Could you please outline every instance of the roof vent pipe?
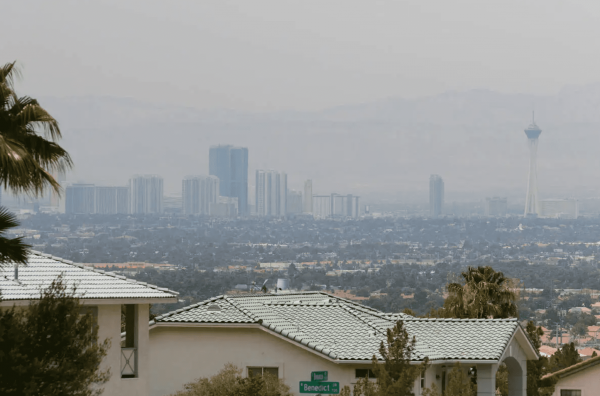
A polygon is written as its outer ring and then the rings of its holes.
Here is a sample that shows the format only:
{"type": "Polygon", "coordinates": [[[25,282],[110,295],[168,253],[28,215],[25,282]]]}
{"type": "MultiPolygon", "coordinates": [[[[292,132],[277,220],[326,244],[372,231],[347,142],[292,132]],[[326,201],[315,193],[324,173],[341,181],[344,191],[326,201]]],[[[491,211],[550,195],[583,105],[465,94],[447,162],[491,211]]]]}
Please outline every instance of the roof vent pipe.
{"type": "Polygon", "coordinates": [[[16,262],[14,265],[14,280],[18,281],[18,265],[16,262]]]}
{"type": "Polygon", "coordinates": [[[283,279],[279,278],[281,279],[277,279],[277,283],[276,290],[288,290],[290,281],[289,279],[283,279]]]}

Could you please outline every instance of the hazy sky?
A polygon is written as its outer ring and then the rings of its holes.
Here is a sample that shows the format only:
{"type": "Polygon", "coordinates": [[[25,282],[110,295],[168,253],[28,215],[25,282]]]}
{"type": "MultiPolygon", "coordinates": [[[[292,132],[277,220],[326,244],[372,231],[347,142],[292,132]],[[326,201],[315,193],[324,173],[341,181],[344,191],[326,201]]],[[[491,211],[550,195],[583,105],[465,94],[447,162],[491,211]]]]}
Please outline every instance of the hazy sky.
{"type": "Polygon", "coordinates": [[[3,33],[0,39],[0,62],[20,61],[25,78],[18,91],[34,96],[110,95],[205,108],[226,108],[255,111],[288,109],[311,110],[342,104],[362,102],[392,96],[413,97],[474,88],[487,88],[504,92],[555,93],[564,85],[599,81],[600,61],[596,38],[600,36],[600,1],[517,0],[491,1],[472,0],[415,1],[299,0],[229,0],[157,1],[142,0],[48,1],[9,0],[5,2],[0,19],[3,33]]]}

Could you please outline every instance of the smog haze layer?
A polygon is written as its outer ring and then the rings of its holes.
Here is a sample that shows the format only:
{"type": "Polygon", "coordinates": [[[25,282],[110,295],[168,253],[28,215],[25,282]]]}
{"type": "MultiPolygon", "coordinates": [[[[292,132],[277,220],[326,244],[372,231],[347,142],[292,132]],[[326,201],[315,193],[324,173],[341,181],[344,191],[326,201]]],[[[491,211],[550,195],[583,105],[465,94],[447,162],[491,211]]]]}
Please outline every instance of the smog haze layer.
{"type": "Polygon", "coordinates": [[[369,2],[352,0],[320,2],[259,0],[206,2],[99,1],[94,3],[25,1],[11,3],[4,25],[6,31],[20,31],[0,41],[3,62],[18,60],[24,77],[17,85],[17,92],[35,97],[62,123],[65,145],[77,164],[70,179],[102,184],[124,184],[132,173],[155,173],[164,176],[166,192],[179,192],[183,175],[208,173],[208,147],[219,142],[249,147],[250,182],[254,168],[270,168],[288,172],[290,188],[300,189],[303,179],[313,178],[316,193],[355,193],[363,196],[426,200],[429,174],[437,173],[444,176],[448,200],[480,199],[487,195],[524,197],[528,156],[524,132],[535,108],[537,124],[542,128],[538,157],[540,198],[599,195],[593,172],[599,167],[597,155],[600,95],[599,77],[600,59],[591,40],[600,35],[600,25],[596,23],[600,5],[591,1],[569,4],[557,1],[483,3],[474,1],[436,2],[369,2]],[[29,29],[19,29],[22,20],[28,20],[29,29]]]}

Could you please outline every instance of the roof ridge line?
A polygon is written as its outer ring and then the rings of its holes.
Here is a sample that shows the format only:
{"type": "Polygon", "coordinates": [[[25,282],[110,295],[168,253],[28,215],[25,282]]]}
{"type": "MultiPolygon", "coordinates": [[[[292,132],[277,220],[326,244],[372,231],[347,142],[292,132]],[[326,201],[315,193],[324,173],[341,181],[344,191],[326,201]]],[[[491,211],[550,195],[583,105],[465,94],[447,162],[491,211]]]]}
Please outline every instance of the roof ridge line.
{"type": "Polygon", "coordinates": [[[245,293],[233,294],[229,294],[223,295],[231,299],[241,298],[245,298],[250,297],[254,298],[272,296],[270,297],[277,296],[282,296],[299,295],[318,294],[321,292],[315,291],[297,291],[299,292],[287,293],[270,293],[272,292],[266,293],[251,293],[249,292],[245,293]]]}
{"type": "Polygon", "coordinates": [[[429,318],[415,317],[411,316],[411,317],[399,319],[405,321],[437,321],[444,322],[442,321],[451,322],[491,322],[489,323],[498,322],[496,323],[505,322],[518,322],[518,318],[499,318],[495,319],[471,318],[429,318]]]}
{"type": "Polygon", "coordinates": [[[186,311],[199,307],[199,306],[208,304],[209,302],[213,302],[223,297],[223,295],[218,295],[220,296],[213,297],[209,299],[187,306],[177,310],[172,311],[156,316],[154,320],[158,320],[171,316],[175,315],[176,313],[180,313],[186,311]]]}
{"type": "Polygon", "coordinates": [[[361,321],[369,326],[379,332],[383,335],[384,335],[385,337],[386,333],[383,329],[376,326],[370,322],[365,321],[364,319],[354,313],[349,307],[342,305],[343,309],[344,309],[352,315],[357,318],[361,321]]]}
{"type": "Polygon", "coordinates": [[[321,291],[320,291],[316,293],[319,293],[332,297],[336,299],[341,300],[347,303],[364,308],[368,310],[372,310],[377,312],[381,312],[380,311],[374,308],[360,304],[351,300],[341,297],[336,296],[333,294],[321,291]]]}
{"type": "Polygon", "coordinates": [[[299,334],[293,331],[290,331],[274,324],[269,324],[262,321],[261,320],[260,325],[272,331],[285,337],[291,341],[294,341],[316,351],[332,358],[336,359],[338,355],[333,351],[326,347],[320,347],[317,341],[305,334],[306,333],[299,334]],[[289,336],[293,334],[293,337],[289,336]]]}
{"type": "Polygon", "coordinates": [[[262,319],[253,314],[248,310],[246,309],[242,309],[237,302],[234,302],[229,296],[225,295],[223,295],[223,299],[231,304],[239,311],[248,317],[253,321],[262,323],[263,321],[262,319]]]}

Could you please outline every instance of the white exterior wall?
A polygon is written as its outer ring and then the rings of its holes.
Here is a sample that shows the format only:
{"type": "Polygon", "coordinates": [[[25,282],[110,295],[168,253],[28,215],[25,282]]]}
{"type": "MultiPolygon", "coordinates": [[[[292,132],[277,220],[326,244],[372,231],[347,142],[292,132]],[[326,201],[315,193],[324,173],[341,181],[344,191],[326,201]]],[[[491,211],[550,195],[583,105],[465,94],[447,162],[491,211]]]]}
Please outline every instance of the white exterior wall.
{"type": "Polygon", "coordinates": [[[595,365],[560,379],[556,385],[553,396],[560,396],[561,390],[581,390],[581,396],[594,396],[600,394],[600,365],[595,365]]]}
{"type": "Polygon", "coordinates": [[[99,343],[108,338],[111,340],[111,346],[101,366],[101,370],[105,370],[108,366],[110,368],[111,376],[108,382],[103,386],[105,395],[142,396],[148,395],[149,352],[148,343],[148,328],[149,308],[148,304],[137,305],[137,314],[136,331],[137,329],[136,345],[138,352],[138,378],[128,378],[122,379],[120,374],[121,366],[121,305],[102,305],[98,306],[98,333],[99,343]]]}
{"type": "Polygon", "coordinates": [[[150,332],[150,396],[168,395],[182,389],[184,384],[201,377],[207,377],[217,374],[227,363],[231,363],[243,369],[243,376],[247,375],[246,367],[279,367],[279,375],[291,389],[292,394],[299,395],[299,381],[310,381],[311,371],[328,371],[329,382],[339,382],[341,388],[345,385],[353,386],[355,382],[355,368],[369,368],[369,364],[360,365],[350,364],[337,364],[258,328],[178,327],[155,327],[150,332]]]}

